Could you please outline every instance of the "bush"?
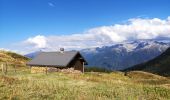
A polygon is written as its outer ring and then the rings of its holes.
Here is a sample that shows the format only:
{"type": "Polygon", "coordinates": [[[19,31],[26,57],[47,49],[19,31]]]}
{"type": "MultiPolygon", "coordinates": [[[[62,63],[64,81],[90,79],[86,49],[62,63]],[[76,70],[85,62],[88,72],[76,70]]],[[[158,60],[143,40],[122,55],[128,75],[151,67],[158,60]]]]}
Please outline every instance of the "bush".
{"type": "Polygon", "coordinates": [[[85,72],[111,72],[111,71],[105,68],[93,67],[85,67],[85,72]]]}

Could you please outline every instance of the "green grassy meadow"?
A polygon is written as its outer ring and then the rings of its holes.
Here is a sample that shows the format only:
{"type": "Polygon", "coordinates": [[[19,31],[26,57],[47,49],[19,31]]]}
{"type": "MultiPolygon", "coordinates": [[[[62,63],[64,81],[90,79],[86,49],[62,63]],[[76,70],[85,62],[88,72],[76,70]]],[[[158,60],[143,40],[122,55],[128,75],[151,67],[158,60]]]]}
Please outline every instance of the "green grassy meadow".
{"type": "Polygon", "coordinates": [[[47,75],[44,73],[31,74],[29,69],[27,68],[18,68],[16,73],[12,70],[10,70],[5,76],[1,71],[0,76],[0,100],[169,100],[170,98],[170,79],[152,74],[143,72],[137,72],[139,71],[129,73],[125,77],[123,72],[100,73],[96,72],[87,72],[83,74],[60,73],[59,72],[49,73],[47,75]]]}

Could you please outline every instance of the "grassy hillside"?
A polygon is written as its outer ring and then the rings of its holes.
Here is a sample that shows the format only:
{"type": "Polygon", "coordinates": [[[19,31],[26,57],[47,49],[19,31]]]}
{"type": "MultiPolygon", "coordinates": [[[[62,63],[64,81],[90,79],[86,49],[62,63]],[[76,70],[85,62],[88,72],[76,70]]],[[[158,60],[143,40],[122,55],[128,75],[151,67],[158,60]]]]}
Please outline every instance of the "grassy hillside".
{"type": "Polygon", "coordinates": [[[14,64],[22,66],[26,65],[25,64],[29,59],[28,58],[18,54],[12,52],[1,50],[0,51],[0,63],[3,63],[14,64]]]}
{"type": "Polygon", "coordinates": [[[170,76],[170,48],[168,49],[163,53],[159,56],[149,61],[148,62],[133,66],[133,67],[126,69],[126,71],[136,70],[140,70],[149,72],[165,76],[170,76]]]}
{"type": "MultiPolygon", "coordinates": [[[[22,66],[24,67],[18,67],[18,69],[15,73],[12,66],[8,66],[8,72],[5,76],[0,69],[0,100],[116,100],[155,100],[155,99],[162,100],[170,100],[170,79],[157,75],[152,74],[147,72],[135,71],[129,72],[125,74],[122,72],[98,73],[100,72],[87,72],[83,74],[74,74],[55,72],[46,74],[44,73],[31,74],[30,69],[25,66],[25,62],[29,60],[29,59],[15,53],[8,52],[4,51],[0,51],[0,58],[1,62],[6,62],[11,63],[22,66]]],[[[89,69],[94,71],[97,69],[89,69]]]]}
{"type": "Polygon", "coordinates": [[[109,100],[113,99],[120,100],[153,100],[157,99],[162,100],[166,100],[170,99],[170,79],[156,75],[144,72],[131,72],[127,73],[127,76],[124,76],[124,73],[120,72],[105,73],[89,72],[88,72],[84,74],[66,74],[57,72],[53,73],[48,73],[47,75],[43,73],[34,74],[30,74],[30,72],[28,68],[27,70],[21,71],[16,72],[18,73],[10,72],[5,76],[1,75],[0,76],[0,100],[31,100],[45,100],[49,99],[56,100],[109,100]]]}

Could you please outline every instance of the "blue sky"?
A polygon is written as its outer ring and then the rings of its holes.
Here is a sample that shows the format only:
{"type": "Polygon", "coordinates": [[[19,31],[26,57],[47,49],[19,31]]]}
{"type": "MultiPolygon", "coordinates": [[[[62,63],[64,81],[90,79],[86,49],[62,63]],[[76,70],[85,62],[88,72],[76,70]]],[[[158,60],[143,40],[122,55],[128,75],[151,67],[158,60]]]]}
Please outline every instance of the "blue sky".
{"type": "MultiPolygon", "coordinates": [[[[15,44],[21,43],[20,48],[23,46],[23,42],[29,40],[33,39],[38,36],[42,41],[42,38],[46,38],[52,36],[57,37],[65,34],[68,38],[71,34],[71,36],[75,34],[84,34],[84,32],[98,27],[114,25],[127,23],[129,19],[137,18],[150,19],[157,18],[161,20],[167,20],[170,15],[170,0],[0,0],[0,38],[1,36],[0,43],[0,48],[15,49],[15,44]]],[[[34,45],[32,42],[32,46],[34,45]]],[[[129,22],[132,23],[132,21],[129,22]]],[[[18,50],[21,51],[21,49],[18,50]]],[[[56,42],[58,41],[53,41],[56,42]]]]}

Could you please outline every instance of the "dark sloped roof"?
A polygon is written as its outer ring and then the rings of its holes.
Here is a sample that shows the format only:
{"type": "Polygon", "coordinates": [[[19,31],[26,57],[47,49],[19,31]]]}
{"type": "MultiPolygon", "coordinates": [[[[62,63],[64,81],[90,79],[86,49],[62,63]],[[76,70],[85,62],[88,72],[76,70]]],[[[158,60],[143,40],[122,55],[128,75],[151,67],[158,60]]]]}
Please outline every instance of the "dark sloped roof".
{"type": "MultiPolygon", "coordinates": [[[[34,59],[27,63],[27,65],[36,66],[52,66],[65,67],[74,59],[76,55],[80,54],[79,52],[73,51],[66,51],[62,53],[60,52],[42,52],[35,57],[34,59]]],[[[87,63],[84,58],[80,55],[84,62],[87,63]]]]}

